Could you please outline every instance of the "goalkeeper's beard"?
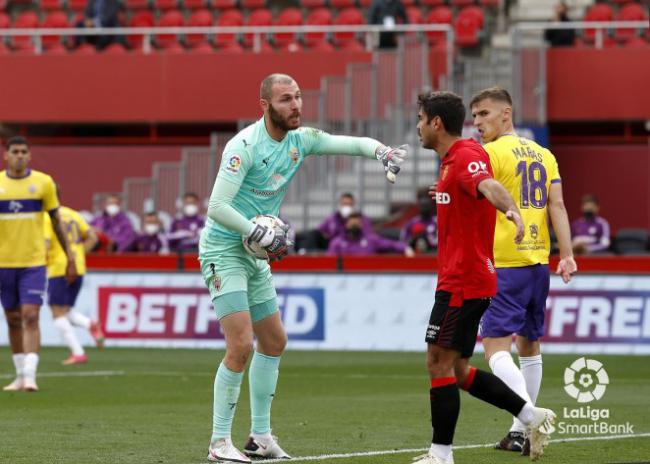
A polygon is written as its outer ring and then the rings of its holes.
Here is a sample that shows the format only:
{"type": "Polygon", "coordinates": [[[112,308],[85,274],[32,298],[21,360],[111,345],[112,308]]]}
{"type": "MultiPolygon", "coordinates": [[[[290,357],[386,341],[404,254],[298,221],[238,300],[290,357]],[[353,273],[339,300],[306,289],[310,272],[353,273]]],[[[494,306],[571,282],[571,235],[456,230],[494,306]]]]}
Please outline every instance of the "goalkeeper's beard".
{"type": "MultiPolygon", "coordinates": [[[[286,132],[297,129],[300,125],[300,112],[297,113],[298,119],[298,125],[293,126],[288,123],[288,118],[283,118],[278,111],[277,112],[271,103],[269,104],[269,117],[272,124],[276,127],[286,132]]],[[[291,117],[295,116],[295,113],[290,116],[291,117]]]]}

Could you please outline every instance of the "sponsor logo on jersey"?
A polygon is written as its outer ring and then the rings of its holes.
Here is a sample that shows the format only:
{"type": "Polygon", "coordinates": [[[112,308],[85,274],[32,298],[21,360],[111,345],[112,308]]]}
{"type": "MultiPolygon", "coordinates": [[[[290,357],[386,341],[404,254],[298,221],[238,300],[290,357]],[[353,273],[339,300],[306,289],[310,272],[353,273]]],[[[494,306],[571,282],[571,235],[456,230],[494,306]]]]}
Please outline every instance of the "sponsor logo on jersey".
{"type": "Polygon", "coordinates": [[[14,213],[18,213],[23,209],[23,205],[19,201],[11,200],[9,204],[9,205],[8,209],[14,213]]]}
{"type": "Polygon", "coordinates": [[[241,166],[241,159],[239,155],[235,154],[231,156],[226,165],[226,170],[231,172],[234,173],[238,173],[241,166]]]}
{"type": "Polygon", "coordinates": [[[437,204],[450,204],[451,202],[451,198],[448,192],[435,192],[435,199],[437,204]]]}
{"type": "Polygon", "coordinates": [[[481,161],[473,161],[468,164],[467,168],[470,173],[474,175],[478,174],[479,172],[482,173],[486,173],[487,171],[487,165],[485,162],[481,161]]]}
{"type": "Polygon", "coordinates": [[[539,229],[537,225],[535,224],[530,224],[529,226],[530,234],[532,239],[537,239],[539,233],[539,229]]]}
{"type": "Polygon", "coordinates": [[[297,163],[299,159],[299,152],[297,148],[296,147],[292,147],[289,151],[289,155],[294,164],[298,164],[297,163]]]}

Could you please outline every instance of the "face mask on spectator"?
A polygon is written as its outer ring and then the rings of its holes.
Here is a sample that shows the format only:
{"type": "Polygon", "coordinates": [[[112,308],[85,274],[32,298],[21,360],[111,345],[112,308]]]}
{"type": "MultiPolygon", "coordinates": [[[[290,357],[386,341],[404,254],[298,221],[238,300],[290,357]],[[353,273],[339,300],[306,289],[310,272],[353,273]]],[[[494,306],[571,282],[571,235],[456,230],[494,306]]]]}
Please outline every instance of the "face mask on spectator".
{"type": "Polygon", "coordinates": [[[348,218],[353,211],[353,207],[349,205],[340,205],[338,209],[339,214],[344,218],[348,218]]]}
{"type": "Polygon", "coordinates": [[[110,204],[105,207],[105,211],[109,216],[113,217],[117,215],[120,211],[120,206],[116,204],[110,204]]]}
{"type": "Polygon", "coordinates": [[[159,225],[155,224],[145,224],[144,226],[144,230],[147,235],[154,235],[158,233],[160,229],[159,225]]]}
{"type": "Polygon", "coordinates": [[[196,216],[198,213],[198,206],[195,204],[191,204],[191,203],[183,206],[183,213],[185,216],[192,217],[196,216]]]}

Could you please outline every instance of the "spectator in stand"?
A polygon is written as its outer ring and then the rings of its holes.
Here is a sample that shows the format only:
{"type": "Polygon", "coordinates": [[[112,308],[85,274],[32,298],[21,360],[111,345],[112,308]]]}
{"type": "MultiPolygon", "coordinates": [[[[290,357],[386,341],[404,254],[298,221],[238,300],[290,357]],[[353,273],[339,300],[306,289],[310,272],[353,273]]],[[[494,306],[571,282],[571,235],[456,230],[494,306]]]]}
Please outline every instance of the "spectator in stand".
{"type": "Polygon", "coordinates": [[[107,247],[107,252],[123,252],[130,251],[137,237],[137,235],[127,214],[121,210],[121,198],[117,195],[110,195],[106,198],[103,213],[96,217],[91,223],[98,233],[107,236],[109,240],[107,247]]]}
{"type": "MultiPolygon", "coordinates": [[[[574,46],[576,34],[574,29],[547,29],[545,32],[545,40],[553,47],[557,47],[574,46]]],[[[556,5],[555,10],[554,22],[558,23],[565,22],[570,22],[571,20],[568,16],[568,11],[569,9],[566,3],[562,1],[556,5]]]]}
{"type": "Polygon", "coordinates": [[[145,214],[143,221],[143,234],[139,235],[135,243],[135,251],[139,252],[148,253],[169,254],[169,249],[168,240],[157,212],[150,212],[145,214]]]}
{"type": "Polygon", "coordinates": [[[599,202],[595,195],[584,195],[582,202],[582,211],[583,217],[572,222],[571,227],[571,232],[573,248],[575,254],[589,254],[609,251],[610,243],[610,227],[608,221],[599,215],[599,202]]]}
{"type": "MultiPolygon", "coordinates": [[[[356,211],[356,204],[355,199],[352,193],[344,193],[340,196],[337,211],[328,216],[321,224],[318,229],[326,241],[330,241],[337,237],[345,234],[346,230],[346,223],[347,219],[352,213],[356,211]]],[[[373,231],[370,219],[360,213],[356,213],[361,216],[362,227],[365,235],[372,234],[373,231]]]]}
{"type": "Polygon", "coordinates": [[[170,248],[174,251],[185,252],[197,252],[201,229],[205,226],[205,216],[200,213],[200,200],[197,194],[188,191],[183,197],[183,203],[181,211],[182,216],[175,219],[172,223],[170,233],[168,236],[170,248]]]}
{"type": "MultiPolygon", "coordinates": [[[[122,3],[118,0],[88,0],[83,19],[75,25],[78,27],[91,28],[111,28],[119,26],[119,11],[122,3]]],[[[98,50],[102,50],[116,40],[116,37],[111,35],[104,35],[100,36],[78,36],[78,45],[84,41],[94,44],[98,50]]]]}
{"type": "Polygon", "coordinates": [[[400,241],[396,241],[381,237],[373,233],[367,233],[363,224],[364,219],[361,213],[353,212],[347,218],[345,224],[345,232],[331,240],[327,252],[330,255],[373,255],[379,253],[402,253],[409,257],[414,256],[414,251],[408,246],[400,241]]]}
{"type": "Polygon", "coordinates": [[[418,198],[419,215],[411,219],[402,229],[400,236],[400,241],[408,245],[418,254],[434,252],[437,248],[438,244],[437,233],[437,221],[435,204],[426,193],[425,196],[418,198]]]}
{"type": "MultiPolygon", "coordinates": [[[[369,24],[382,25],[389,29],[394,28],[396,24],[405,24],[409,23],[406,10],[401,0],[373,0],[370,8],[369,17],[369,24]]],[[[381,32],[379,39],[379,48],[395,48],[397,44],[396,32],[381,32]]]]}

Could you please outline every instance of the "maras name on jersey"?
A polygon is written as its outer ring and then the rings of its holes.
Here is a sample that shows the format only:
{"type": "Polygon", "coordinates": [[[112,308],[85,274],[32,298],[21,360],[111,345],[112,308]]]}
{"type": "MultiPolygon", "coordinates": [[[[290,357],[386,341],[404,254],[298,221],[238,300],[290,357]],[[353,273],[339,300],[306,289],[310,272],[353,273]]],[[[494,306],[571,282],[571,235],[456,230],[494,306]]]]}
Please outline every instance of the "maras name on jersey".
{"type": "Polygon", "coordinates": [[[264,197],[272,197],[285,192],[287,191],[287,187],[283,187],[277,190],[261,190],[254,188],[250,188],[250,192],[256,195],[264,197]]]}
{"type": "Polygon", "coordinates": [[[527,147],[518,147],[511,149],[515,159],[531,159],[539,162],[543,162],[543,157],[540,153],[536,152],[530,147],[526,146],[527,147]]]}

